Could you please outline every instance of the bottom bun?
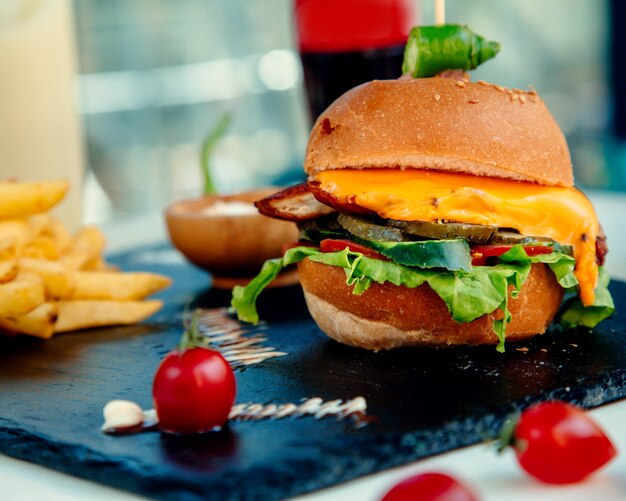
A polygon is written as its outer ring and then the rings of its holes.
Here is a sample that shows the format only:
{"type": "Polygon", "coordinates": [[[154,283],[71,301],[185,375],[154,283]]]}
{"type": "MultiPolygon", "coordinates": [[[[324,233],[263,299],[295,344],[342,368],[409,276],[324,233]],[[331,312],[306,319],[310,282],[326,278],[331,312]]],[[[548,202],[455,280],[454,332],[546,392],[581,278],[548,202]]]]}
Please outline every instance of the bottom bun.
{"type": "MultiPolygon", "coordinates": [[[[346,284],[346,275],[342,268],[321,264],[305,259],[299,263],[298,269],[308,308],[313,318],[323,332],[332,338],[342,343],[375,351],[408,346],[443,346],[496,344],[499,340],[493,330],[493,321],[503,317],[503,313],[499,310],[468,323],[458,323],[451,316],[443,300],[426,284],[416,288],[374,283],[360,296],[352,294],[352,288],[346,284]]],[[[517,298],[509,297],[508,307],[513,318],[506,328],[506,339],[510,341],[519,340],[544,333],[559,308],[564,293],[550,269],[545,264],[534,264],[517,298]]]]}

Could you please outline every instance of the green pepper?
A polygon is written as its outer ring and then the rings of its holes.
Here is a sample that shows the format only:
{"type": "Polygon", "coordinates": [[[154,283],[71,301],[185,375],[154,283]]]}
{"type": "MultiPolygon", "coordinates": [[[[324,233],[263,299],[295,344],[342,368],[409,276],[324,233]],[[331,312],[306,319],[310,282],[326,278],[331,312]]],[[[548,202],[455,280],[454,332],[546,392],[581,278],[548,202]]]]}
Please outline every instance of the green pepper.
{"type": "Polygon", "coordinates": [[[409,74],[414,77],[432,77],[446,70],[458,69],[465,71],[475,68],[482,63],[495,56],[500,51],[500,44],[494,41],[490,41],[475,33],[466,26],[450,24],[431,26],[419,26],[412,28],[405,49],[402,69],[404,74],[409,74]]]}

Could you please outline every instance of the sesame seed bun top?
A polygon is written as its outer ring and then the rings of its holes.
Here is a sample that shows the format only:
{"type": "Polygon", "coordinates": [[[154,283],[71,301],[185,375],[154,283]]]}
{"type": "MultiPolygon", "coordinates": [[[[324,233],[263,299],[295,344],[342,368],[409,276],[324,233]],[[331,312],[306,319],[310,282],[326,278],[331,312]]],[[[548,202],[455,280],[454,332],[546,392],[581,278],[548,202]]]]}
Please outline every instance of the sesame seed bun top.
{"type": "Polygon", "coordinates": [[[330,169],[355,168],[415,168],[462,172],[483,176],[506,178],[548,185],[573,186],[573,177],[570,155],[563,133],[541,99],[532,91],[511,90],[483,82],[460,81],[450,78],[402,78],[396,80],[374,81],[355,87],[336,100],[317,120],[310,135],[304,165],[306,172],[311,175],[330,169]]]}

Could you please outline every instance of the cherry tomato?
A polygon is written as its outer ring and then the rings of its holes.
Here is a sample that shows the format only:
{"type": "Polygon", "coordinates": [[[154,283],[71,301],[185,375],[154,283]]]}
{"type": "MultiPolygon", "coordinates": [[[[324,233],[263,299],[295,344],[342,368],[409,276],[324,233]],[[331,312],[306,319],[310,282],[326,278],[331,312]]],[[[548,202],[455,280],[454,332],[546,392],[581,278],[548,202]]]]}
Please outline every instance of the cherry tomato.
{"type": "Polygon", "coordinates": [[[153,397],[155,409],[159,420],[159,426],[162,430],[175,433],[197,433],[209,431],[225,424],[235,399],[236,385],[234,374],[229,364],[219,352],[200,347],[194,347],[182,351],[174,350],[167,355],[158,368],[153,383],[153,397]]]}
{"type": "Polygon", "coordinates": [[[395,486],[383,497],[381,501],[477,501],[477,499],[469,489],[452,477],[445,474],[433,472],[434,473],[424,473],[416,475],[405,480],[395,486]]]}
{"type": "Polygon", "coordinates": [[[325,239],[320,242],[320,250],[323,252],[332,252],[341,251],[347,248],[353,252],[357,252],[369,257],[386,261],[390,261],[387,257],[380,253],[372,249],[349,240],[339,239],[325,239]]]}
{"type": "Polygon", "coordinates": [[[555,484],[575,483],[584,479],[610,461],[616,454],[616,449],[598,425],[581,409],[562,402],[546,402],[531,407],[522,413],[514,431],[512,443],[520,466],[532,476],[546,483],[555,484]]]}
{"type": "MultiPolygon", "coordinates": [[[[510,250],[514,246],[510,245],[476,245],[471,248],[472,266],[483,266],[487,264],[487,258],[500,256],[510,250]]],[[[549,246],[544,246],[538,245],[536,246],[524,246],[523,248],[528,256],[534,256],[542,254],[549,254],[553,252],[553,248],[549,246]]]]}

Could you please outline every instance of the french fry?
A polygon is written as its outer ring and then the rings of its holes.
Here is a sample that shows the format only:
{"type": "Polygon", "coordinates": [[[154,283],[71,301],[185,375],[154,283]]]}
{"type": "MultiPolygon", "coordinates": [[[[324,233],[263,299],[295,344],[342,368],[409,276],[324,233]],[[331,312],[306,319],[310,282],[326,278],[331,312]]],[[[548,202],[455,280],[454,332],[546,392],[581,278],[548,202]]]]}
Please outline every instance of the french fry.
{"type": "Polygon", "coordinates": [[[101,255],[106,243],[104,236],[98,228],[94,227],[83,227],[74,238],[70,249],[65,255],[61,256],[60,261],[69,268],[75,270],[82,269],[87,263],[101,255]]]}
{"type": "Polygon", "coordinates": [[[14,280],[0,285],[0,317],[12,317],[22,315],[30,311],[41,304],[45,301],[45,296],[43,282],[37,277],[17,274],[19,275],[14,280]]]}
{"type": "Polygon", "coordinates": [[[59,249],[55,240],[50,233],[49,229],[52,223],[53,217],[48,213],[42,213],[31,216],[27,218],[27,223],[32,232],[31,240],[26,243],[26,247],[32,247],[41,248],[40,254],[44,253],[48,256],[47,259],[58,259],[60,254],[59,249]]]}
{"type": "Polygon", "coordinates": [[[40,277],[43,281],[46,298],[52,300],[68,298],[72,293],[75,287],[74,282],[73,272],[69,270],[60,263],[43,259],[37,259],[24,257],[20,259],[18,264],[20,271],[34,274],[40,277]]]}
{"type": "Polygon", "coordinates": [[[47,302],[40,305],[23,315],[12,317],[0,317],[0,328],[8,330],[13,332],[26,334],[45,339],[52,337],[54,333],[54,327],[58,314],[58,306],[54,303],[47,302]]]}
{"type": "Polygon", "coordinates": [[[86,263],[90,261],[91,257],[89,254],[84,251],[75,251],[71,250],[60,258],[59,261],[70,270],[79,270],[83,268],[86,263]]]}
{"type": "Polygon", "coordinates": [[[135,324],[145,319],[157,311],[163,306],[161,300],[134,301],[75,300],[77,301],[62,301],[58,303],[58,317],[54,329],[55,333],[72,331],[82,329],[107,326],[135,324]]]}
{"type": "Polygon", "coordinates": [[[27,243],[24,246],[21,253],[23,256],[37,258],[52,260],[57,260],[59,257],[59,251],[54,241],[50,237],[42,236],[37,236],[27,243]]]}
{"type": "Polygon", "coordinates": [[[49,213],[41,213],[29,217],[27,221],[34,235],[43,235],[47,230],[51,223],[52,217],[49,213]]]}
{"type": "Polygon", "coordinates": [[[4,241],[6,238],[14,241],[17,249],[19,250],[33,238],[33,234],[32,230],[25,219],[13,219],[9,220],[0,221],[0,240],[4,241]]]}
{"type": "Polygon", "coordinates": [[[106,262],[102,256],[98,256],[83,265],[82,270],[87,271],[110,271],[109,266],[106,262]]]}
{"type": "Polygon", "coordinates": [[[0,261],[12,259],[15,259],[17,255],[17,240],[12,237],[5,237],[0,239],[0,261]]]}
{"type": "Polygon", "coordinates": [[[0,284],[6,283],[12,281],[16,277],[18,270],[17,261],[14,259],[9,259],[0,261],[0,284]]]}
{"type": "Polygon", "coordinates": [[[74,299],[100,299],[125,301],[142,299],[168,286],[172,282],[169,278],[156,274],[139,272],[131,273],[88,271],[74,272],[74,279],[75,287],[70,297],[74,299]]]}
{"type": "Polygon", "coordinates": [[[68,181],[26,182],[6,182],[0,182],[0,218],[4,219],[9,218],[18,218],[40,213],[47,211],[60,201],[64,196],[68,188],[68,181]]]}
{"type": "Polygon", "coordinates": [[[68,184],[63,181],[34,183],[0,182],[0,333],[11,335],[21,333],[47,339],[56,333],[104,326],[134,324],[143,320],[161,308],[163,302],[156,300],[141,300],[171,283],[170,278],[150,273],[123,273],[107,264],[103,256],[105,241],[103,233],[97,227],[84,227],[72,237],[62,222],[50,215],[47,211],[64,197],[68,184]]]}
{"type": "Polygon", "coordinates": [[[67,252],[71,248],[72,242],[72,238],[69,232],[62,222],[55,218],[50,218],[49,224],[42,233],[42,236],[47,236],[51,238],[55,241],[58,251],[62,254],[67,252]]]}

